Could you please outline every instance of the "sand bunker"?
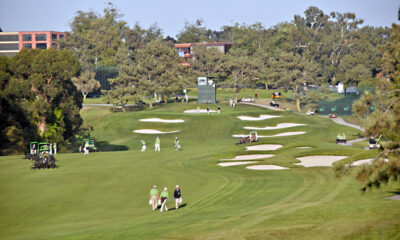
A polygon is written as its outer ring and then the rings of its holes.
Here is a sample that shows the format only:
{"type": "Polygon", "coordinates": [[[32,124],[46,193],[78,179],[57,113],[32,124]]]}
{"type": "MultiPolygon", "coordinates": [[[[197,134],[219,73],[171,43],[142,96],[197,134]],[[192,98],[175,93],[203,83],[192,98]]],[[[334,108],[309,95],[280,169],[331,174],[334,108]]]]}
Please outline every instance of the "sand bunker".
{"type": "Polygon", "coordinates": [[[375,160],[373,159],[363,159],[365,160],[360,160],[352,162],[351,165],[354,166],[359,166],[363,164],[370,164],[375,160]]]}
{"type": "Polygon", "coordinates": [[[281,129],[293,127],[299,126],[303,126],[307,124],[288,123],[280,123],[278,124],[274,127],[266,127],[262,128],[258,127],[244,127],[244,129],[255,130],[268,130],[281,129]]]}
{"type": "Polygon", "coordinates": [[[288,168],[275,165],[253,165],[255,166],[250,166],[246,167],[247,169],[256,170],[279,170],[290,169],[288,168]]]}
{"type": "Polygon", "coordinates": [[[251,155],[241,155],[234,157],[236,158],[230,159],[220,159],[223,160],[231,160],[235,161],[240,160],[250,160],[259,159],[268,158],[274,156],[273,154],[253,154],[251,155]]]}
{"type": "Polygon", "coordinates": [[[174,131],[164,132],[152,129],[138,129],[140,130],[135,130],[132,132],[143,134],[162,134],[175,133],[180,131],[174,131]]]}
{"type": "Polygon", "coordinates": [[[258,121],[268,119],[280,117],[282,116],[270,115],[260,115],[259,117],[255,117],[243,116],[239,116],[237,117],[241,120],[248,121],[258,121]]]}
{"type": "Polygon", "coordinates": [[[260,145],[250,146],[246,147],[247,151],[261,151],[276,150],[282,147],[282,145],[274,144],[264,144],[260,145]]]}
{"type": "Polygon", "coordinates": [[[257,161],[248,161],[244,162],[228,162],[220,163],[217,165],[224,167],[230,166],[243,165],[248,164],[257,163],[257,161]]]}
{"type": "MultiPolygon", "coordinates": [[[[274,137],[289,136],[305,134],[307,132],[300,131],[298,132],[286,132],[273,135],[258,135],[258,138],[265,138],[274,137]]],[[[244,137],[244,138],[248,136],[247,134],[235,134],[237,135],[232,135],[232,137],[244,137]]]]}
{"type": "Polygon", "coordinates": [[[301,163],[293,163],[296,165],[302,165],[306,167],[314,167],[325,166],[329,167],[335,162],[348,157],[346,156],[336,156],[318,155],[316,156],[309,156],[297,158],[297,159],[301,161],[301,163]]]}
{"type": "MultiPolygon", "coordinates": [[[[185,110],[184,113],[207,113],[207,110],[205,109],[196,110],[198,109],[192,109],[190,110],[185,110]]],[[[211,113],[212,112],[217,112],[214,110],[210,110],[209,112],[211,113]]]]}
{"type": "MultiPolygon", "coordinates": [[[[374,159],[363,159],[365,160],[360,160],[352,162],[351,165],[352,166],[359,166],[363,164],[371,164],[376,160],[374,159]]],[[[384,159],[385,163],[386,162],[390,161],[388,159],[384,159]]]]}
{"type": "Polygon", "coordinates": [[[309,149],[313,147],[303,146],[305,147],[297,147],[294,149],[309,149]]]}
{"type": "Polygon", "coordinates": [[[185,121],[181,119],[168,119],[152,118],[148,118],[146,119],[141,119],[138,121],[145,122],[155,122],[172,123],[181,123],[185,121]]]}

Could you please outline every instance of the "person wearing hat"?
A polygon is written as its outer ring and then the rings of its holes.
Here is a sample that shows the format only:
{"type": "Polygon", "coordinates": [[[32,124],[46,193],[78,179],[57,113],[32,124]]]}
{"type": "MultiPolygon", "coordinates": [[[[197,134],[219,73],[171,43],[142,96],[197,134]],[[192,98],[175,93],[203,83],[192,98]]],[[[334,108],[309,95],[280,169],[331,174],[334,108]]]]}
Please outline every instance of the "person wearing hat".
{"type": "Polygon", "coordinates": [[[175,150],[179,150],[180,148],[180,143],[178,137],[176,137],[175,142],[175,150]]]}
{"type": "Polygon", "coordinates": [[[179,185],[176,185],[176,188],[174,192],[174,196],[176,207],[177,210],[179,206],[181,203],[182,205],[181,191],[179,185]]]}
{"type": "Polygon", "coordinates": [[[152,208],[153,211],[157,209],[158,194],[158,190],[156,186],[152,186],[154,187],[150,190],[150,197],[152,208]]]}
{"type": "Polygon", "coordinates": [[[163,192],[162,192],[160,196],[161,198],[161,205],[162,203],[161,207],[160,212],[163,212],[163,209],[164,207],[167,212],[168,210],[168,209],[166,205],[166,204],[168,197],[167,187],[165,187],[163,192]]]}

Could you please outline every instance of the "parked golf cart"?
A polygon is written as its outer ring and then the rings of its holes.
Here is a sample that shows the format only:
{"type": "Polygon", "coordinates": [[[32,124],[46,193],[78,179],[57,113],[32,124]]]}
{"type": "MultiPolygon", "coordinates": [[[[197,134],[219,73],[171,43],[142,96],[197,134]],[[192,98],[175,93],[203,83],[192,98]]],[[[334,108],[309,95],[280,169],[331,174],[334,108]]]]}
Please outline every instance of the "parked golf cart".
{"type": "Polygon", "coordinates": [[[279,107],[279,104],[277,102],[273,101],[271,101],[270,104],[270,106],[277,107],[279,107]]]}
{"type": "Polygon", "coordinates": [[[32,161],[32,169],[41,169],[56,168],[56,162],[55,158],[53,154],[51,154],[50,148],[50,144],[46,142],[36,143],[38,142],[32,142],[32,144],[30,144],[30,149],[32,153],[30,157],[32,161]]]}
{"type": "Polygon", "coordinates": [[[37,154],[38,150],[38,147],[39,143],[37,142],[30,142],[29,145],[29,151],[26,155],[25,153],[25,159],[31,160],[32,156],[37,154]]]}
{"type": "Polygon", "coordinates": [[[253,132],[250,132],[248,136],[244,137],[239,137],[237,145],[238,144],[242,144],[256,142],[258,141],[258,135],[256,131],[251,131],[253,132]]]}
{"type": "Polygon", "coordinates": [[[279,92],[274,92],[276,93],[272,93],[271,98],[272,99],[278,99],[282,97],[281,93],[279,92]]]}
{"type": "Polygon", "coordinates": [[[87,141],[89,144],[89,152],[97,152],[99,151],[97,147],[95,145],[95,139],[94,137],[90,137],[92,138],[82,139],[81,145],[79,147],[79,152],[84,152],[84,149],[87,141]]]}

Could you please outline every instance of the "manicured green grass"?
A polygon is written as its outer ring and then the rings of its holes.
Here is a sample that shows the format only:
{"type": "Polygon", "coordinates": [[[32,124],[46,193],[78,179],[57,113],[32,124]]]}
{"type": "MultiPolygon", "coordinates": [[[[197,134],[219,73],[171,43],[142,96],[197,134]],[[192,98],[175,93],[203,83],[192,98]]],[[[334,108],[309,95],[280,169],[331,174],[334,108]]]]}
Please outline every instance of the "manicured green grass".
{"type": "MultiPolygon", "coordinates": [[[[355,170],[339,179],[335,178],[333,170],[325,167],[305,168],[294,164],[296,157],[321,154],[347,155],[349,161],[372,157],[377,154],[376,150],[365,150],[360,146],[341,146],[334,143],[337,132],[345,132],[348,137],[359,132],[350,128],[337,125],[327,118],[282,112],[274,112],[256,107],[240,105],[234,109],[222,104],[222,114],[183,114],[184,109],[195,109],[198,105],[177,103],[156,107],[152,110],[138,112],[112,113],[106,108],[92,108],[82,110],[83,119],[95,127],[94,134],[104,152],[84,156],[78,153],[57,155],[59,168],[50,170],[29,170],[30,163],[19,156],[0,157],[0,239],[211,239],[379,239],[381,225],[383,239],[400,239],[400,209],[397,201],[384,199],[398,189],[400,185],[392,183],[383,187],[381,198],[379,189],[362,194],[359,190],[361,186],[354,178],[355,170]],[[239,154],[249,154],[243,145],[235,145],[236,140],[230,135],[249,132],[242,126],[274,126],[279,122],[306,123],[306,126],[277,130],[257,131],[266,135],[289,131],[307,131],[304,135],[262,139],[260,143],[283,144],[282,148],[276,151],[265,151],[277,156],[261,160],[259,164],[276,164],[292,168],[280,171],[252,171],[240,166],[222,168],[217,165],[219,159],[232,157],[239,154]],[[171,197],[175,184],[181,185],[184,205],[181,209],[161,213],[152,211],[148,203],[148,192],[153,184],[162,188],[167,186],[171,197]],[[177,134],[161,135],[161,152],[155,154],[153,145],[156,135],[134,134],[132,130],[145,128],[165,131],[180,130],[177,134]],[[261,114],[275,114],[283,117],[255,122],[246,122],[236,119],[238,115],[257,116],[261,114]],[[185,119],[185,123],[172,124],[139,122],[139,118],[185,119]],[[174,151],[173,145],[175,135],[180,138],[183,151],[174,151]],[[148,151],[140,153],[140,138],[148,142],[148,151]],[[313,149],[292,149],[298,146],[311,146],[313,149]]],[[[173,198],[168,204],[169,209],[174,209],[173,198]]]]}

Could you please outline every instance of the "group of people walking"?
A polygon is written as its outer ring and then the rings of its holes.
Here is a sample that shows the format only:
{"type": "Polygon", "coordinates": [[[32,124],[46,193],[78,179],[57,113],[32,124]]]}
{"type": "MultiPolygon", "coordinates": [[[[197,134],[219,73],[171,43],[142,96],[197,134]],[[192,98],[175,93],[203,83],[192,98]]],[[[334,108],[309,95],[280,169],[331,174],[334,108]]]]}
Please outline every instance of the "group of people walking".
{"type": "MultiPolygon", "coordinates": [[[[150,191],[150,196],[149,205],[151,205],[153,211],[157,210],[159,205],[161,205],[160,212],[167,211],[168,211],[167,204],[166,204],[169,197],[168,190],[166,186],[160,195],[159,192],[157,188],[157,186],[153,186],[153,187],[150,191]]],[[[181,204],[182,204],[182,200],[181,191],[179,185],[176,185],[176,187],[174,193],[175,205],[175,209],[178,209],[181,204]]]]}
{"type": "MultiPolygon", "coordinates": [[[[160,151],[160,143],[161,143],[159,138],[158,135],[155,141],[155,152],[160,151]]],[[[178,137],[176,137],[175,140],[174,144],[175,148],[176,151],[180,149],[180,142],[178,137]]],[[[145,152],[147,148],[146,145],[146,143],[143,139],[141,140],[142,146],[141,152],[145,152]]]]}

